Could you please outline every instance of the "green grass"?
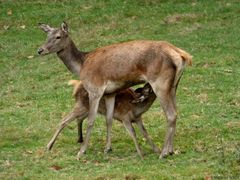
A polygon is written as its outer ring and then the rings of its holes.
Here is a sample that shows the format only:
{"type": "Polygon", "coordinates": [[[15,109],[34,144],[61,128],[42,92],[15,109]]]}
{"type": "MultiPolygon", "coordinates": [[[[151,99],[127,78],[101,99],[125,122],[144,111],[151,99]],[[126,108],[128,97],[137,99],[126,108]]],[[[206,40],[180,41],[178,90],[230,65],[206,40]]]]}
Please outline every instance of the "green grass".
{"type": "MultiPolygon", "coordinates": [[[[237,179],[240,175],[240,82],[240,35],[240,3],[236,0],[171,1],[145,0],[135,1],[131,0],[119,1],[115,0],[103,1],[98,0],[80,1],[75,0],[71,1],[63,0],[58,1],[34,0],[5,1],[0,0],[0,97],[0,179],[124,179],[202,179],[206,178],[219,179],[237,179]],[[62,117],[71,110],[74,102],[71,96],[72,90],[67,84],[68,80],[77,78],[69,73],[55,55],[40,57],[36,54],[36,50],[45,40],[46,36],[37,26],[38,22],[46,23],[58,27],[63,20],[67,21],[70,27],[71,35],[78,47],[85,51],[116,42],[138,39],[166,40],[186,50],[193,55],[193,67],[186,68],[177,93],[179,115],[175,143],[176,154],[163,160],[159,160],[157,155],[152,152],[137,130],[138,139],[146,155],[143,161],[138,157],[133,143],[121,124],[115,121],[112,133],[113,145],[113,152],[107,155],[103,153],[106,131],[104,118],[98,117],[95,124],[91,138],[91,143],[85,157],[80,161],[76,161],[76,155],[78,151],[76,123],[73,123],[63,131],[51,152],[45,151],[45,146],[50,139],[62,117]],[[59,166],[59,170],[53,169],[59,166]]],[[[144,123],[155,143],[161,148],[163,142],[166,128],[166,120],[157,100],[149,111],[144,114],[144,123]]]]}

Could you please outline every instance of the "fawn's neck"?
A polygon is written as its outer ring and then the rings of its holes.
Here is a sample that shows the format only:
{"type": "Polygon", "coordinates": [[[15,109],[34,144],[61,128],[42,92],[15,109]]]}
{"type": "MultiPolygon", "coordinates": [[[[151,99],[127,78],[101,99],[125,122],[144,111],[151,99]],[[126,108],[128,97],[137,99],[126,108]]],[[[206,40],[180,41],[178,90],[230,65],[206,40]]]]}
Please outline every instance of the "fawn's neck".
{"type": "Polygon", "coordinates": [[[148,111],[148,110],[151,106],[155,100],[156,99],[156,95],[152,92],[152,94],[144,101],[140,103],[137,103],[135,109],[135,115],[138,116],[139,116],[147,111],[148,111]]]}

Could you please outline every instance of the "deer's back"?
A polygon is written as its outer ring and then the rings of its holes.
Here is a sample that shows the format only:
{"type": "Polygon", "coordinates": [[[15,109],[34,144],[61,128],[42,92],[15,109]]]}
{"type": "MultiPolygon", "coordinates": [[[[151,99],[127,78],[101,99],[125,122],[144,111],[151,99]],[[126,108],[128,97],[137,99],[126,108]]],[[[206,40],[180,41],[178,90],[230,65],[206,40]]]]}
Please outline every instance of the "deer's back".
{"type": "Polygon", "coordinates": [[[97,49],[91,52],[87,55],[82,68],[80,75],[81,80],[91,82],[96,86],[101,86],[108,82],[109,84],[105,92],[107,93],[111,93],[117,90],[129,87],[135,84],[142,83],[147,80],[153,80],[165,69],[174,69],[173,57],[181,58],[174,49],[175,46],[163,41],[131,41],[129,42],[115,44],[97,49]],[[98,76],[96,79],[96,74],[98,76]]]}

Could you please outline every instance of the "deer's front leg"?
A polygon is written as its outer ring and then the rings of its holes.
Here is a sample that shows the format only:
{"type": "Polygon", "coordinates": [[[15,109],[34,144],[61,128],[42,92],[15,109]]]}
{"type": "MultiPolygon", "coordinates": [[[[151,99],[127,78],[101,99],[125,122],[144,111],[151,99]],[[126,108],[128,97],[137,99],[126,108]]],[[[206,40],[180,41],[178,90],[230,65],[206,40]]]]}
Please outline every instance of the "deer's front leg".
{"type": "Polygon", "coordinates": [[[77,159],[79,160],[80,158],[85,152],[87,148],[89,142],[91,131],[93,127],[97,113],[98,108],[100,99],[101,99],[101,96],[99,96],[92,94],[89,93],[89,107],[88,122],[88,126],[85,139],[84,140],[83,145],[81,147],[79,153],[78,151],[77,159]]]}
{"type": "Polygon", "coordinates": [[[106,146],[104,152],[107,153],[111,151],[112,151],[111,144],[111,134],[113,118],[114,111],[115,99],[115,94],[111,95],[105,96],[105,103],[107,112],[106,113],[106,119],[107,131],[106,146]]]}

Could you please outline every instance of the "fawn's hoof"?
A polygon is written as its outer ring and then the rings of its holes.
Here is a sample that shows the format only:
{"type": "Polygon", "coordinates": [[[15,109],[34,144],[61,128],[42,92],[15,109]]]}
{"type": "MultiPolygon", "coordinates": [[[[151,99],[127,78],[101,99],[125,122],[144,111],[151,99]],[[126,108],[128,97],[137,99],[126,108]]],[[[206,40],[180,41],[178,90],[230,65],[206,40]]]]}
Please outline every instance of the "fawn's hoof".
{"type": "Polygon", "coordinates": [[[138,154],[142,161],[144,159],[144,155],[146,155],[142,152],[140,153],[138,153],[138,154]]]}
{"type": "Polygon", "coordinates": [[[46,148],[49,152],[52,148],[53,144],[51,143],[49,143],[46,148]]]}
{"type": "Polygon", "coordinates": [[[111,147],[109,148],[105,148],[104,153],[106,154],[112,152],[112,148],[111,147]]]}
{"type": "Polygon", "coordinates": [[[83,143],[83,138],[79,138],[77,142],[77,143],[81,143],[79,144],[83,143]]]}
{"type": "Polygon", "coordinates": [[[141,160],[143,160],[144,159],[144,155],[140,155],[141,160]]]}

